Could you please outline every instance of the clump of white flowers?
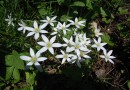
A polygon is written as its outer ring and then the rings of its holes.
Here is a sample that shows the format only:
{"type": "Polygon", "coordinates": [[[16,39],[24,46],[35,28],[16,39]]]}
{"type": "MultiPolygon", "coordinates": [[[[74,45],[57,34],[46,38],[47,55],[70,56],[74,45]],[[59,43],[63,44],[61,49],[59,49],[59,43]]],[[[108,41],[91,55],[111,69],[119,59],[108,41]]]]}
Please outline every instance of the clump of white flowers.
{"type": "MultiPolygon", "coordinates": [[[[50,17],[48,15],[46,18],[39,21],[37,20],[33,21],[33,26],[30,26],[21,20],[21,23],[18,23],[20,27],[19,26],[18,31],[22,31],[23,30],[24,35],[26,30],[28,33],[26,37],[35,35],[34,36],[35,41],[36,39],[37,45],[41,46],[41,49],[38,50],[36,54],[34,52],[32,48],[30,48],[30,56],[20,56],[21,59],[30,62],[26,64],[28,65],[26,66],[30,66],[34,64],[36,67],[40,66],[41,68],[39,61],[43,61],[48,59],[43,55],[47,52],[51,54],[56,57],[56,58],[61,60],[61,64],[70,63],[72,64],[75,63],[81,68],[81,63],[89,59],[93,59],[93,56],[90,56],[94,51],[99,52],[100,58],[104,59],[107,63],[108,61],[111,62],[113,64],[115,63],[111,60],[115,58],[116,57],[112,56],[111,57],[112,51],[111,49],[108,53],[105,47],[108,44],[104,42],[103,43],[101,36],[104,34],[102,33],[101,33],[99,28],[98,27],[96,22],[93,22],[92,24],[94,37],[92,38],[87,37],[87,34],[82,32],[81,31],[82,28],[85,27],[85,20],[81,20],[76,17],[74,20],[70,20],[69,18],[68,22],[61,22],[56,20],[57,16],[50,17]],[[55,51],[59,50],[58,51],[58,52],[55,51]],[[102,55],[100,55],[100,54],[104,54],[102,55]],[[71,36],[70,34],[71,32],[71,36]],[[41,55],[43,56],[40,56],[41,55]]],[[[10,22],[7,24],[11,24],[13,25],[11,17],[8,17],[10,18],[5,20],[10,22]]]]}

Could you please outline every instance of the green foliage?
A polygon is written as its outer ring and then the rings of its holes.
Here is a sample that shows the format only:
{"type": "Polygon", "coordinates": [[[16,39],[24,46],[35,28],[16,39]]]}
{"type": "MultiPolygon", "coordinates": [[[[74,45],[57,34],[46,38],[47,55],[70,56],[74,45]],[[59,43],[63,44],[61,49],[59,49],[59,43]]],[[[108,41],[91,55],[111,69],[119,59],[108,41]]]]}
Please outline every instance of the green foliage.
{"type": "Polygon", "coordinates": [[[20,54],[19,56],[18,52],[14,51],[13,50],[12,55],[7,55],[5,61],[7,66],[9,66],[14,67],[14,68],[23,70],[24,68],[24,64],[22,60],[20,58],[20,54]]]}
{"type": "Polygon", "coordinates": [[[5,62],[7,67],[6,68],[6,77],[5,75],[6,80],[10,80],[11,79],[13,83],[15,83],[19,81],[20,79],[20,74],[19,70],[23,70],[24,69],[24,65],[23,61],[19,58],[20,56],[15,50],[14,52],[13,50],[12,55],[7,55],[5,58],[5,62]]]}
{"type": "Polygon", "coordinates": [[[127,14],[128,13],[128,9],[124,9],[121,7],[119,7],[118,10],[120,15],[127,14]]]}
{"type": "Polygon", "coordinates": [[[76,6],[81,7],[85,7],[85,3],[81,1],[76,1],[70,6],[76,6]]]}
{"type": "MultiPolygon", "coordinates": [[[[11,81],[11,83],[16,83],[20,81],[21,79],[26,77],[26,81],[28,85],[21,89],[17,88],[15,89],[18,90],[33,90],[37,80],[36,79],[36,72],[25,72],[25,76],[21,77],[21,71],[25,70],[24,69],[24,62],[19,58],[20,56],[21,51],[25,51],[32,46],[33,48],[37,45],[32,38],[28,39],[25,35],[20,34],[17,30],[18,26],[17,22],[20,22],[21,19],[30,20],[36,20],[43,19],[47,16],[52,16],[56,15],[62,18],[57,19],[61,21],[66,23],[67,19],[73,19],[73,17],[77,17],[86,18],[87,20],[86,27],[82,29],[83,31],[88,32],[87,30],[89,26],[89,23],[95,20],[98,21],[102,28],[110,28],[110,33],[112,29],[113,31],[114,32],[108,34],[104,29],[104,33],[102,37],[102,41],[107,43],[107,44],[111,46],[110,48],[115,48],[115,50],[121,47],[121,52],[124,51],[125,55],[119,54],[119,59],[125,59],[126,64],[128,61],[127,62],[129,55],[129,51],[130,45],[129,47],[130,34],[129,29],[130,31],[130,22],[129,7],[128,9],[129,3],[125,2],[125,0],[12,0],[1,0],[0,3],[0,19],[1,17],[0,24],[0,54],[4,52],[5,56],[5,63],[6,67],[5,76],[5,81],[0,75],[0,90],[5,89],[1,88],[1,87],[6,85],[2,82],[11,81]],[[15,23],[15,27],[9,26],[7,26],[7,22],[5,22],[5,18],[11,13],[12,17],[18,19],[13,23],[15,23]],[[14,50],[11,55],[7,55],[6,53],[10,53],[13,49],[14,50]],[[14,51],[17,50],[18,52],[14,51]]],[[[64,74],[68,77],[74,79],[72,80],[77,80],[82,79],[84,71],[76,67],[70,66],[63,70],[64,74]]],[[[91,65],[92,63],[88,60],[85,61],[84,67],[91,69],[91,65]]],[[[73,34],[72,30],[64,37],[69,38],[73,34]]],[[[128,84],[129,90],[130,88],[130,82],[129,80],[128,84]]],[[[35,48],[39,50],[39,47],[38,46],[35,48]]]]}
{"type": "Polygon", "coordinates": [[[63,2],[64,4],[64,0],[57,0],[57,1],[60,6],[63,2]]]}
{"type": "Polygon", "coordinates": [[[89,9],[93,9],[92,2],[92,0],[86,0],[86,5],[88,8],[89,9]]]}
{"type": "Polygon", "coordinates": [[[129,80],[127,84],[129,89],[130,90],[130,82],[129,80]]]}
{"type": "Polygon", "coordinates": [[[26,82],[31,86],[32,86],[36,83],[35,82],[36,73],[34,71],[33,73],[25,72],[26,78],[26,82]]]}
{"type": "Polygon", "coordinates": [[[6,80],[9,80],[12,76],[14,68],[15,67],[6,67],[6,78],[5,76],[6,80]]]}
{"type": "Polygon", "coordinates": [[[100,9],[102,17],[106,17],[107,15],[105,11],[104,11],[102,7],[100,7],[100,9]]]}
{"type": "Polygon", "coordinates": [[[107,43],[108,45],[113,46],[115,44],[110,40],[110,36],[106,33],[104,33],[102,37],[102,41],[107,43]]]}

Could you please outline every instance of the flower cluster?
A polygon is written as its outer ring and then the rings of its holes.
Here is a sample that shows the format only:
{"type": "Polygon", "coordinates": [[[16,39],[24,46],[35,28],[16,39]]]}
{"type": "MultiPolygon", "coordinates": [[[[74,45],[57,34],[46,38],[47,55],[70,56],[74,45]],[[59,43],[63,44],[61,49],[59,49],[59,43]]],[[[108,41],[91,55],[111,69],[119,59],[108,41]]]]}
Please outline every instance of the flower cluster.
{"type": "MultiPolygon", "coordinates": [[[[33,36],[37,43],[37,45],[41,46],[41,50],[40,48],[36,54],[35,54],[32,48],[30,48],[30,56],[20,56],[21,59],[27,61],[29,61],[29,63],[27,63],[27,66],[30,66],[34,64],[36,67],[40,67],[40,69],[38,68],[41,72],[41,67],[39,63],[37,62],[41,61],[45,61],[47,58],[42,56],[41,58],[40,55],[44,55],[46,51],[47,52],[48,52],[54,56],[58,59],[58,58],[62,60],[61,63],[62,64],[67,63],[67,62],[72,64],[75,63],[79,66],[77,67],[81,67],[81,62],[85,61],[87,59],[93,59],[93,58],[90,53],[94,53],[93,52],[96,47],[96,51],[102,53],[103,50],[103,55],[99,55],[101,59],[102,57],[106,62],[108,61],[114,64],[115,63],[111,60],[116,57],[112,56],[111,57],[112,51],[113,50],[107,51],[104,46],[108,45],[106,44],[108,43],[102,42],[101,36],[103,35],[98,27],[96,22],[93,22],[92,24],[94,36],[93,38],[88,38],[86,33],[80,32],[81,30],[85,25],[85,20],[79,20],[77,17],[73,20],[68,20],[68,22],[61,22],[56,20],[57,16],[55,16],[51,18],[47,16],[46,19],[42,20],[40,20],[40,24],[37,20],[33,21],[33,26],[27,26],[23,20],[20,21],[22,22],[17,24],[20,26],[17,31],[23,31],[24,35],[25,34],[27,33],[27,37],[33,36]],[[56,47],[59,52],[56,52],[55,49],[56,47]]],[[[12,21],[9,21],[9,23],[10,25],[12,21]]],[[[7,19],[6,20],[7,22],[7,19]]]]}

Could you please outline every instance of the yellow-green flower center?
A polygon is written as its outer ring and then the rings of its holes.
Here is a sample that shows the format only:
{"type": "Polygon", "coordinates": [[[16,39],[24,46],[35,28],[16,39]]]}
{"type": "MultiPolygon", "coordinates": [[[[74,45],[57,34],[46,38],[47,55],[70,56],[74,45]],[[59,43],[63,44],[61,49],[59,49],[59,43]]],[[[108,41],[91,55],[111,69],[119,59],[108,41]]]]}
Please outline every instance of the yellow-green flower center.
{"type": "Polygon", "coordinates": [[[40,32],[39,28],[35,28],[35,32],[38,33],[40,32]]]}
{"type": "Polygon", "coordinates": [[[66,54],[65,53],[64,58],[68,58],[68,55],[66,54]]]}
{"type": "Polygon", "coordinates": [[[75,25],[78,25],[78,20],[76,23],[75,21],[75,25]]]}
{"type": "Polygon", "coordinates": [[[97,46],[100,47],[101,45],[101,43],[97,43],[97,46]]]}
{"type": "Polygon", "coordinates": [[[109,59],[109,55],[106,55],[106,59],[109,59]]]}
{"type": "Polygon", "coordinates": [[[64,26],[62,26],[62,30],[65,30],[67,28],[64,26]]]}
{"type": "Polygon", "coordinates": [[[32,61],[35,62],[37,61],[37,58],[36,57],[32,57],[32,61]]]}
{"type": "Polygon", "coordinates": [[[48,41],[47,46],[48,48],[52,46],[53,45],[49,42],[48,41]]]}
{"type": "Polygon", "coordinates": [[[99,31],[95,31],[95,35],[98,35],[99,33],[99,31]]]}
{"type": "Polygon", "coordinates": [[[79,49],[79,44],[76,44],[75,47],[75,49],[79,49]]]}
{"type": "Polygon", "coordinates": [[[48,20],[48,23],[51,23],[51,20],[48,20]]]}

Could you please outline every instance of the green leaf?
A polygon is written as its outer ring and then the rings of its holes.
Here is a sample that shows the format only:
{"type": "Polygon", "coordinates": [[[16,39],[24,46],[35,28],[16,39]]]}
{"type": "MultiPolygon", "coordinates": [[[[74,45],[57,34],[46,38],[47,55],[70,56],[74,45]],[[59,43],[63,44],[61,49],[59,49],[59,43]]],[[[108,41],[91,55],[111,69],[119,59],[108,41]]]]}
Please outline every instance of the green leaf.
{"type": "Polygon", "coordinates": [[[111,40],[110,42],[110,37],[107,33],[103,33],[102,37],[101,37],[103,42],[106,42],[108,45],[113,46],[114,44],[111,40]]]}
{"type": "Polygon", "coordinates": [[[6,84],[4,83],[0,83],[0,87],[4,86],[6,84]]]}
{"type": "Polygon", "coordinates": [[[14,68],[15,67],[6,67],[6,77],[5,75],[6,80],[9,80],[12,76],[14,68]]]}
{"type": "Polygon", "coordinates": [[[81,1],[76,1],[70,6],[76,6],[81,7],[85,7],[85,3],[81,1]]]}
{"type": "Polygon", "coordinates": [[[72,17],[70,17],[66,15],[62,15],[60,19],[62,22],[66,22],[67,20],[71,18],[72,17]]]}
{"type": "Polygon", "coordinates": [[[130,22],[130,15],[127,19],[128,22],[130,22]]]}
{"type": "Polygon", "coordinates": [[[14,82],[16,83],[17,82],[20,80],[20,74],[18,69],[14,68],[13,73],[14,82]]]}
{"type": "Polygon", "coordinates": [[[20,55],[15,51],[14,52],[13,50],[12,55],[8,55],[5,57],[5,61],[7,66],[12,66],[18,69],[24,69],[24,64],[23,60],[20,59],[20,55]]]}
{"type": "Polygon", "coordinates": [[[122,14],[127,14],[128,13],[128,9],[124,9],[121,7],[118,8],[119,14],[124,15],[122,14]]]}
{"type": "Polygon", "coordinates": [[[48,11],[44,8],[40,8],[38,11],[41,16],[44,16],[48,14],[48,11]]]}
{"type": "Polygon", "coordinates": [[[130,90],[130,82],[129,80],[127,84],[129,89],[130,90]]]}
{"type": "Polygon", "coordinates": [[[103,19],[102,17],[102,21],[103,21],[108,24],[111,22],[111,19],[108,19],[104,17],[103,19]]]}
{"type": "Polygon", "coordinates": [[[26,73],[26,82],[30,84],[31,86],[35,83],[35,79],[36,73],[33,72],[33,73],[26,72],[25,75],[26,73]]]}
{"type": "Polygon", "coordinates": [[[89,9],[93,9],[92,4],[92,0],[86,0],[86,5],[89,9]]]}
{"type": "Polygon", "coordinates": [[[64,4],[64,0],[57,0],[57,1],[60,6],[63,2],[64,4]]]}
{"type": "Polygon", "coordinates": [[[100,7],[100,10],[102,17],[106,17],[107,15],[105,11],[104,11],[102,7],[100,7]]]}

